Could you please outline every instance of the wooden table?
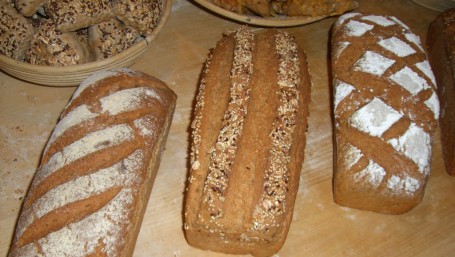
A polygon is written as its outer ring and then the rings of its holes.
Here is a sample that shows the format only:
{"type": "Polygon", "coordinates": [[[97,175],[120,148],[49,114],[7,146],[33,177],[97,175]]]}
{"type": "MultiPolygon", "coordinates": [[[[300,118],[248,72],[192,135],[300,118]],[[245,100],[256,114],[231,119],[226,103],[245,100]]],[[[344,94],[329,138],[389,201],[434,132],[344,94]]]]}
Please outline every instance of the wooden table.
{"type": "MultiPolygon", "coordinates": [[[[313,83],[307,148],[293,220],[286,243],[276,256],[455,256],[455,178],[447,175],[442,164],[439,134],[434,143],[431,175],[428,182],[423,202],[413,210],[403,215],[384,215],[341,207],[335,204],[332,198],[333,148],[329,98],[330,90],[328,75],[328,45],[329,31],[336,18],[330,18],[308,25],[285,29],[295,35],[298,42],[306,51],[313,83]]],[[[164,155],[138,239],[134,256],[158,256],[162,257],[183,256],[225,256],[189,247],[185,240],[182,227],[182,207],[185,180],[188,172],[189,134],[190,117],[201,70],[210,48],[213,48],[224,32],[237,28],[239,24],[213,14],[186,0],[176,0],[167,23],[143,58],[131,67],[162,79],[178,94],[176,110],[164,155]]],[[[45,87],[27,83],[0,72],[0,256],[6,256],[22,200],[37,166],[44,146],[63,108],[74,91],[75,87],[61,88],[45,87]]],[[[397,16],[411,27],[424,41],[428,25],[438,13],[422,7],[408,0],[360,0],[360,11],[397,16]]]]}

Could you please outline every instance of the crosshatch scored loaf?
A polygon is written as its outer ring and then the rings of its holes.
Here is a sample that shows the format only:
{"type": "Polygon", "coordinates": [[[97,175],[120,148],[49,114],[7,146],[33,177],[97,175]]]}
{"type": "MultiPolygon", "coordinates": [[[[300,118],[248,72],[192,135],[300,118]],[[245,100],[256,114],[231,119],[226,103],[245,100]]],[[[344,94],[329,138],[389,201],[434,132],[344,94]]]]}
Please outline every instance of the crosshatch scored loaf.
{"type": "Polygon", "coordinates": [[[439,115],[439,103],[435,90],[435,79],[420,40],[404,23],[392,16],[367,15],[352,13],[341,16],[334,26],[332,36],[332,63],[334,98],[334,113],[336,140],[336,169],[334,175],[334,199],[340,205],[383,213],[398,214],[411,210],[422,200],[427,179],[430,172],[431,146],[439,115]]]}
{"type": "Polygon", "coordinates": [[[22,207],[11,247],[8,256],[131,256],[133,252],[142,219],[161,158],[175,106],[176,96],[164,83],[148,75],[125,69],[98,72],[88,78],[81,84],[64,110],[45,148],[39,168],[32,182],[22,207]]]}
{"type": "Polygon", "coordinates": [[[221,39],[208,58],[199,89],[192,128],[191,163],[184,213],[186,238],[190,245],[203,249],[234,254],[252,254],[256,256],[271,256],[281,248],[286,238],[292,218],[294,203],[297,192],[306,141],[308,106],[310,99],[310,81],[305,55],[298,47],[292,35],[276,30],[271,30],[255,35],[244,26],[221,39]]]}

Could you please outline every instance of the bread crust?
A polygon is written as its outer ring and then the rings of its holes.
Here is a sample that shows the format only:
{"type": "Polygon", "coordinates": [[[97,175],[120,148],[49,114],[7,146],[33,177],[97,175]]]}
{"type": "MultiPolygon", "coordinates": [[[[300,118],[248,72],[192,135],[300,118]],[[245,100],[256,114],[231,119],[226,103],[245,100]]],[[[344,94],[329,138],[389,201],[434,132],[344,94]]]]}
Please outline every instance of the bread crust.
{"type": "Polygon", "coordinates": [[[19,13],[15,9],[8,1],[2,1],[0,4],[0,29],[3,33],[0,38],[0,53],[20,61],[24,60],[24,53],[29,46],[30,45],[30,41],[35,31],[30,21],[29,21],[19,13]]]}
{"type": "Polygon", "coordinates": [[[292,36],[280,31],[270,30],[262,34],[255,35],[243,27],[221,39],[208,58],[199,89],[192,128],[191,167],[185,203],[185,234],[190,245],[203,249],[234,254],[251,254],[255,256],[271,256],[283,246],[291,221],[304,153],[310,91],[310,81],[304,53],[298,49],[292,36]]]}
{"type": "Polygon", "coordinates": [[[430,172],[431,146],[439,115],[439,103],[435,90],[434,78],[424,50],[419,39],[404,23],[392,16],[384,16],[353,13],[341,16],[334,26],[332,33],[332,63],[334,98],[334,121],[336,166],[334,173],[334,201],[344,206],[383,213],[398,214],[411,210],[422,200],[427,179],[430,172]]]}
{"type": "Polygon", "coordinates": [[[448,10],[441,14],[430,24],[427,36],[427,40],[429,59],[435,75],[438,86],[437,91],[441,104],[441,115],[439,121],[441,136],[441,141],[444,161],[446,170],[450,175],[455,176],[455,8],[448,10]]]}
{"type": "Polygon", "coordinates": [[[163,0],[140,0],[136,1],[120,0],[112,0],[113,12],[116,17],[128,26],[132,27],[138,31],[143,35],[150,35],[158,24],[163,13],[165,8],[163,0]]]}
{"type": "Polygon", "coordinates": [[[79,29],[106,21],[113,17],[112,9],[112,5],[110,0],[50,0],[45,6],[45,11],[53,20],[57,29],[63,32],[75,31],[79,29]]]}
{"type": "Polygon", "coordinates": [[[83,44],[80,42],[76,32],[64,32],[57,30],[52,20],[48,19],[42,19],[39,26],[31,39],[29,48],[25,52],[25,61],[31,64],[41,65],[64,66],[70,65],[83,64],[91,61],[91,55],[89,49],[85,48],[83,44]]]}
{"type": "Polygon", "coordinates": [[[31,184],[22,207],[11,247],[8,256],[131,256],[133,252],[142,219],[159,165],[175,107],[176,95],[162,82],[145,74],[125,69],[97,72],[81,84],[66,107],[46,146],[37,172],[31,184]]]}

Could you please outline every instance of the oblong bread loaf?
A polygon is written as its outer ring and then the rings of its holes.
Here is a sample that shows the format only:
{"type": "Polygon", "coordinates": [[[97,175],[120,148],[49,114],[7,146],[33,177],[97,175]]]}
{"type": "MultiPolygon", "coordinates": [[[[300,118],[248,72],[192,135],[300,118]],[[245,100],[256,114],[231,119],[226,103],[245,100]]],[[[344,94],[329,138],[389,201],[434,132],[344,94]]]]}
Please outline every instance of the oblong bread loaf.
{"type": "Polygon", "coordinates": [[[332,29],[332,63],[334,99],[334,114],[336,142],[336,166],[334,174],[334,200],[340,205],[383,213],[398,214],[411,210],[422,200],[427,179],[430,172],[431,146],[439,115],[439,102],[435,90],[435,80],[424,50],[418,37],[403,22],[392,16],[366,15],[358,13],[350,13],[340,17],[332,29]]]}
{"type": "Polygon", "coordinates": [[[438,86],[437,91],[441,104],[441,113],[439,121],[441,136],[442,151],[446,170],[450,175],[455,176],[455,7],[442,13],[430,24],[427,35],[428,54],[431,65],[433,69],[438,86]]]}
{"type": "Polygon", "coordinates": [[[63,112],[45,148],[40,165],[26,196],[19,218],[9,256],[132,256],[136,240],[151,190],[160,162],[175,106],[176,96],[164,83],[146,74],[125,69],[109,71],[102,71],[94,74],[81,83],[63,112]]]}
{"type": "Polygon", "coordinates": [[[256,35],[243,26],[221,39],[208,58],[199,89],[192,128],[191,163],[185,206],[185,231],[187,240],[191,246],[219,252],[238,254],[252,254],[256,256],[271,256],[281,248],[286,238],[291,221],[305,149],[308,109],[310,98],[310,81],[305,55],[297,46],[293,36],[282,31],[272,30],[256,35]]]}

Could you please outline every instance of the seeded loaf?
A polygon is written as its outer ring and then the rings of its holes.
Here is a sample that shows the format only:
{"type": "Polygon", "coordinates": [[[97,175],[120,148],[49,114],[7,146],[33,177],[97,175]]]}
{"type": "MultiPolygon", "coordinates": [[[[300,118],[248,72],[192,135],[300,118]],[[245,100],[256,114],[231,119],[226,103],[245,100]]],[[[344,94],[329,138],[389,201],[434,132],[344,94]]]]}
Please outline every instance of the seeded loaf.
{"type": "Polygon", "coordinates": [[[12,4],[7,1],[0,1],[0,30],[2,34],[0,37],[0,54],[2,54],[17,60],[24,60],[24,53],[30,44],[30,40],[34,34],[35,31],[30,21],[28,20],[19,13],[17,11],[12,4]]]}
{"type": "Polygon", "coordinates": [[[64,32],[57,30],[54,22],[50,19],[40,19],[39,26],[30,41],[30,46],[25,52],[25,61],[31,64],[41,65],[62,66],[74,65],[79,64],[83,64],[91,61],[91,57],[90,50],[85,47],[81,42],[76,32],[64,32]]]}
{"type": "Polygon", "coordinates": [[[140,35],[134,28],[127,26],[115,18],[109,20],[95,25],[90,26],[88,29],[88,40],[90,48],[96,60],[100,60],[108,58],[121,52],[127,49],[131,46],[136,42],[140,40],[144,40],[140,35]]]}
{"type": "Polygon", "coordinates": [[[30,17],[37,13],[40,8],[41,7],[47,2],[50,0],[14,0],[16,9],[23,15],[26,17],[30,17]]]}
{"type": "Polygon", "coordinates": [[[113,17],[111,1],[109,0],[49,0],[49,3],[45,7],[46,14],[52,18],[58,30],[64,32],[73,31],[109,20],[113,17]]]}
{"type": "Polygon", "coordinates": [[[423,198],[425,187],[430,171],[431,146],[439,115],[439,102],[435,90],[435,80],[419,38],[402,22],[393,16],[366,15],[358,13],[352,13],[341,16],[333,27],[332,38],[332,63],[334,98],[333,108],[336,140],[336,166],[334,174],[334,201],[343,206],[382,213],[397,214],[407,212],[416,206],[423,198]]]}
{"type": "Polygon", "coordinates": [[[131,256],[133,251],[143,216],[160,161],[175,106],[176,96],[164,83],[143,73],[122,69],[110,71],[102,71],[94,74],[81,83],[63,112],[45,148],[40,165],[24,201],[8,256],[131,256]]]}
{"type": "Polygon", "coordinates": [[[164,6],[165,2],[162,0],[140,0],[136,1],[124,0],[113,0],[112,2],[113,12],[116,17],[124,23],[140,32],[140,34],[145,35],[150,35],[158,24],[162,15],[164,10],[164,6]]]}
{"type": "Polygon", "coordinates": [[[439,15],[431,24],[428,31],[427,39],[429,59],[435,75],[438,86],[437,90],[441,105],[441,113],[439,121],[443,154],[446,170],[450,175],[455,176],[455,7],[439,15]]]}
{"type": "Polygon", "coordinates": [[[184,229],[188,243],[194,247],[232,254],[251,254],[255,256],[271,256],[281,248],[285,240],[292,219],[294,203],[296,197],[306,141],[308,106],[310,99],[310,80],[304,53],[300,51],[292,35],[274,29],[257,35],[243,27],[222,38],[209,56],[201,80],[192,124],[191,163],[184,210],[184,229]]]}

